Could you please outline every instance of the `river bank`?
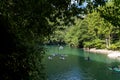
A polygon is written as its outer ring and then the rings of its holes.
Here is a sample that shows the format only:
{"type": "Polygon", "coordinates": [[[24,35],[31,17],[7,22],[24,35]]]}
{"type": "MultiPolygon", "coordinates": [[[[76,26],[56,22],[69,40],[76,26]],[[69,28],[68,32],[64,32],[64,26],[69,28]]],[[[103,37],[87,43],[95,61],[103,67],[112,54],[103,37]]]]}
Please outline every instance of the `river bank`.
{"type": "Polygon", "coordinates": [[[116,51],[104,49],[100,49],[93,48],[89,49],[83,49],[86,51],[93,52],[94,53],[105,54],[110,58],[112,58],[117,59],[115,58],[119,59],[120,59],[120,51],[116,51]]]}

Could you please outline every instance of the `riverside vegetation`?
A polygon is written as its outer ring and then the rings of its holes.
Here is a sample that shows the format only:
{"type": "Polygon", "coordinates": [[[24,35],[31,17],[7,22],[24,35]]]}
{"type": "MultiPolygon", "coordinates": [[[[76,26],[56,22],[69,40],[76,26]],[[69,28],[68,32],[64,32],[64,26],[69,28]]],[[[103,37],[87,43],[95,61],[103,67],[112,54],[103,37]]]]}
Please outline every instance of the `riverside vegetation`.
{"type": "Polygon", "coordinates": [[[120,5],[115,3],[118,3],[116,2],[108,2],[104,5],[106,6],[100,6],[96,8],[93,8],[90,12],[88,9],[86,13],[86,11],[84,11],[81,13],[87,16],[83,19],[79,18],[79,16],[75,17],[74,16],[75,21],[75,25],[67,26],[60,26],[55,32],[53,36],[52,34],[51,40],[54,41],[62,41],[68,44],[76,47],[87,48],[95,48],[102,49],[119,50],[120,48],[120,27],[119,22],[120,18],[119,13],[120,13],[117,5],[120,5]]]}
{"type": "MultiPolygon", "coordinates": [[[[19,1],[15,0],[1,0],[0,3],[0,27],[1,25],[0,34],[0,38],[1,36],[0,43],[0,64],[1,62],[0,69],[0,80],[44,80],[46,79],[44,70],[44,66],[42,63],[42,57],[43,59],[45,53],[45,49],[43,47],[43,43],[45,43],[49,41],[52,42],[61,42],[75,46],[80,47],[87,47],[91,48],[93,47],[98,48],[119,49],[120,47],[120,15],[120,1],[116,0],[105,2],[102,0],[95,0],[95,2],[90,2],[90,0],[86,0],[88,1],[88,3],[87,7],[83,9],[81,8],[78,9],[76,5],[71,5],[71,7],[68,7],[69,3],[70,5],[70,0],[23,0],[19,1]],[[86,15],[85,19],[79,15],[86,15]]],[[[80,0],[79,5],[81,5],[84,1],[85,0],[80,0]]]]}

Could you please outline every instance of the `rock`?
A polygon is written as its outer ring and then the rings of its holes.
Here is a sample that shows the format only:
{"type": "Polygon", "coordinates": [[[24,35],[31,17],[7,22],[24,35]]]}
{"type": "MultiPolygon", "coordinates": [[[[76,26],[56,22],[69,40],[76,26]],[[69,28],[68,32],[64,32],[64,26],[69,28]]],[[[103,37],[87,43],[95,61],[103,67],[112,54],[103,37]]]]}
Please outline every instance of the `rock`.
{"type": "Polygon", "coordinates": [[[109,54],[108,53],[108,57],[112,58],[116,58],[120,57],[120,52],[114,52],[109,54]]]}

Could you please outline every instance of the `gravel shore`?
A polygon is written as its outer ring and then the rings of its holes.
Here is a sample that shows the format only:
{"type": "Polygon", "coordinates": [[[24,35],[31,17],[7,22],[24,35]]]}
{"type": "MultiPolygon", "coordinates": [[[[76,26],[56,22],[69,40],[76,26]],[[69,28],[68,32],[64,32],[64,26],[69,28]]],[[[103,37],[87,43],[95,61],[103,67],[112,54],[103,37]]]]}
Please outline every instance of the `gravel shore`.
{"type": "Polygon", "coordinates": [[[120,51],[116,51],[104,49],[98,49],[92,48],[90,49],[83,49],[86,51],[93,52],[94,53],[107,54],[108,57],[111,58],[120,58],[120,51]]]}

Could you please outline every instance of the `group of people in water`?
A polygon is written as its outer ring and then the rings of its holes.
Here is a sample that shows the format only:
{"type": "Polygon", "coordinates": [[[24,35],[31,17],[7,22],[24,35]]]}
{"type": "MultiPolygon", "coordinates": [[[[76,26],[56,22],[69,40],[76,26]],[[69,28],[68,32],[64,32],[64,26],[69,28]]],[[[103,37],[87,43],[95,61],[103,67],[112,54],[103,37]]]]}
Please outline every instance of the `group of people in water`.
{"type": "MultiPolygon", "coordinates": [[[[64,60],[66,59],[64,58],[68,56],[62,53],[58,52],[59,53],[55,53],[48,56],[48,59],[51,60],[55,57],[57,57],[62,60],[64,60]]],[[[120,65],[115,65],[110,67],[109,66],[109,70],[120,72],[120,65]]],[[[64,49],[64,47],[60,45],[58,48],[59,51],[64,49]]],[[[90,57],[88,56],[84,58],[86,59],[84,60],[90,61],[90,57]]]]}
{"type": "Polygon", "coordinates": [[[51,60],[55,57],[59,57],[59,59],[64,60],[67,55],[63,54],[53,54],[47,57],[49,58],[47,59],[51,60]]]}
{"type": "Polygon", "coordinates": [[[116,65],[111,67],[113,71],[114,70],[120,70],[120,65],[116,65]]]}
{"type": "Polygon", "coordinates": [[[89,57],[85,57],[85,60],[90,61],[90,57],[88,56],[89,57]]]}
{"type": "MultiPolygon", "coordinates": [[[[48,55],[48,59],[52,60],[54,58],[52,57],[59,56],[59,59],[64,60],[67,55],[63,54],[61,54],[58,52],[59,53],[55,53],[49,56],[48,55]]],[[[61,46],[59,46],[58,50],[60,51],[61,50],[65,47],[61,46]]]]}
{"type": "MultiPolygon", "coordinates": [[[[59,53],[55,53],[53,54],[48,56],[48,59],[51,60],[54,58],[52,57],[59,56],[59,59],[64,60],[67,55],[63,54],[62,54],[58,52],[59,53]]],[[[58,51],[59,49],[59,51],[64,49],[64,47],[60,45],[59,46],[58,51]]],[[[89,57],[85,57],[85,60],[90,61],[90,57],[88,56],[89,57]]]]}

